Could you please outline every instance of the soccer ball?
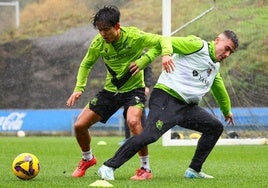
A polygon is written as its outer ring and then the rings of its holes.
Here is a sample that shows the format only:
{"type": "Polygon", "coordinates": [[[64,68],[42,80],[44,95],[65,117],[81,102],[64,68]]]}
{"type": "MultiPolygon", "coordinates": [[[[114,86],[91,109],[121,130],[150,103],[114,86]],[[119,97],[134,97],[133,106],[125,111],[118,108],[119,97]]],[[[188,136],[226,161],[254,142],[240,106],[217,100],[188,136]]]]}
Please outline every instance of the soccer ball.
{"type": "Polygon", "coordinates": [[[34,155],[30,153],[21,153],[15,158],[12,164],[12,168],[14,175],[23,180],[29,180],[37,176],[40,170],[40,168],[39,159],[34,155]]]}

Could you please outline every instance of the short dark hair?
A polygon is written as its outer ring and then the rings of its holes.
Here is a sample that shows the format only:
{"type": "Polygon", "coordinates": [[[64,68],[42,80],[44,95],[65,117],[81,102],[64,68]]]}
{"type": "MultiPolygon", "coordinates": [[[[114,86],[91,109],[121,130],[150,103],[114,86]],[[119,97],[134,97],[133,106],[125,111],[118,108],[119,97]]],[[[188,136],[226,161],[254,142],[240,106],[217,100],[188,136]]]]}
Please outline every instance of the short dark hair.
{"type": "Polygon", "coordinates": [[[237,36],[233,31],[229,30],[226,30],[222,33],[233,42],[235,46],[235,49],[237,49],[239,45],[239,41],[237,36]]]}
{"type": "Polygon", "coordinates": [[[101,23],[108,27],[112,27],[116,25],[120,20],[120,13],[119,9],[115,6],[104,6],[103,8],[99,9],[97,13],[95,15],[93,19],[93,25],[96,29],[98,25],[100,23],[101,23]]]}

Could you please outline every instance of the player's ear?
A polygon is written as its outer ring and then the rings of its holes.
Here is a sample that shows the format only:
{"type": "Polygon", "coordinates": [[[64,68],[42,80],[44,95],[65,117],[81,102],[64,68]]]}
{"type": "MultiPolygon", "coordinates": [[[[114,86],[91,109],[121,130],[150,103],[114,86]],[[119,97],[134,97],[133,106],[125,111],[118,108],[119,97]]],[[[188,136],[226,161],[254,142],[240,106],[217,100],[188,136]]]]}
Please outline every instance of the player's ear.
{"type": "Polygon", "coordinates": [[[120,29],[120,23],[118,22],[115,26],[115,27],[117,30],[120,29]]]}
{"type": "Polygon", "coordinates": [[[215,39],[215,43],[217,44],[220,40],[220,37],[218,35],[215,39]]]}

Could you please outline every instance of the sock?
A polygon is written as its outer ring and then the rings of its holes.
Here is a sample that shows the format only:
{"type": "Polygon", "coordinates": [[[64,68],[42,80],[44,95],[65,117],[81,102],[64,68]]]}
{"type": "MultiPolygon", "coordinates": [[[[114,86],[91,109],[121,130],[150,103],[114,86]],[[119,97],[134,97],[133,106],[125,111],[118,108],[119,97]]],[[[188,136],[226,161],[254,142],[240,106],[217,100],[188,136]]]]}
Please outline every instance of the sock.
{"type": "Polygon", "coordinates": [[[82,152],[82,159],[88,161],[92,159],[93,157],[93,156],[91,148],[90,150],[86,152],[82,152]]]}
{"type": "Polygon", "coordinates": [[[148,155],[146,156],[138,156],[140,157],[141,167],[145,168],[145,169],[150,171],[149,156],[148,155]]]}

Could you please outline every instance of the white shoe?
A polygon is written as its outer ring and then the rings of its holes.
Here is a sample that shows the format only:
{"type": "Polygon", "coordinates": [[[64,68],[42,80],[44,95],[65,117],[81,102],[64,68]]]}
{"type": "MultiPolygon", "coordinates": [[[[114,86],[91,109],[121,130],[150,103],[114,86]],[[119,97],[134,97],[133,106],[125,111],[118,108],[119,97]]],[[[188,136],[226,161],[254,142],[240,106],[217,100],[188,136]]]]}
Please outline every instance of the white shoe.
{"type": "Polygon", "coordinates": [[[198,172],[190,168],[188,168],[185,172],[184,177],[187,178],[191,179],[198,178],[206,178],[210,179],[214,178],[213,176],[206,174],[202,172],[198,172]]]}
{"type": "Polygon", "coordinates": [[[100,179],[107,180],[114,180],[114,169],[111,167],[107,167],[109,166],[102,165],[98,170],[98,175],[102,178],[100,179]]]}

